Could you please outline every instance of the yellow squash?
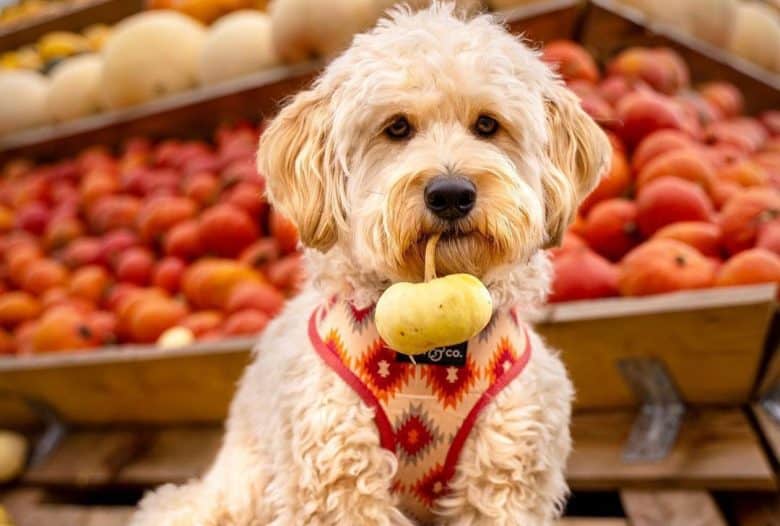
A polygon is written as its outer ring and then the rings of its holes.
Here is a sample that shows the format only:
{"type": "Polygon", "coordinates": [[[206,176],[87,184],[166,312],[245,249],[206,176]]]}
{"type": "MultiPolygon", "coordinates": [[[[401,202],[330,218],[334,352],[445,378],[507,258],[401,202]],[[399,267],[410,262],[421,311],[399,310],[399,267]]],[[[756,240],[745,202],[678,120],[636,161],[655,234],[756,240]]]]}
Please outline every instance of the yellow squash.
{"type": "Polygon", "coordinates": [[[426,281],[422,283],[397,283],[387,289],[376,304],[375,321],[378,333],[389,346],[399,352],[411,355],[422,354],[434,348],[457,344],[473,338],[488,324],[492,314],[492,302],[489,292],[479,279],[469,274],[454,274],[435,279],[435,246],[439,236],[435,236],[430,239],[426,248],[426,281]]]}

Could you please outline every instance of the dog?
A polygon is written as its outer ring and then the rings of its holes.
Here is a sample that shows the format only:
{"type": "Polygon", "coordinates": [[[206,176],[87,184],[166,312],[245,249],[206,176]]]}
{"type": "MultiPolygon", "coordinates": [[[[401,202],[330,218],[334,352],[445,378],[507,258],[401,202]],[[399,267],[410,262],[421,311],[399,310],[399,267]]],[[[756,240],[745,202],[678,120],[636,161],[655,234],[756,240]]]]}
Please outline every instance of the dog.
{"type": "MultiPolygon", "coordinates": [[[[544,249],[559,244],[582,199],[595,187],[610,157],[610,142],[540,55],[486,14],[464,19],[447,3],[418,11],[397,7],[371,31],[356,36],[350,48],[331,62],[310,88],[297,94],[270,124],[261,138],[257,161],[273,205],[296,224],[305,250],[308,278],[303,290],[264,331],[231,405],[222,448],[204,477],[179,487],[166,485],[143,498],[131,526],[404,526],[430,524],[458,526],[549,525],[560,515],[568,492],[563,471],[571,448],[569,426],[573,389],[561,360],[522,319],[545,299],[551,268],[544,249]],[[350,337],[371,330],[371,307],[393,282],[422,280],[426,238],[441,233],[435,255],[438,275],[465,272],[478,277],[490,292],[495,313],[518,347],[504,370],[520,370],[480,399],[449,463],[450,472],[423,496],[410,481],[399,480],[399,472],[415,463],[391,444],[397,429],[387,417],[382,430],[379,416],[386,409],[369,390],[347,358],[322,341],[321,323],[332,323],[350,337]],[[344,328],[337,319],[350,317],[353,326],[344,328]]],[[[389,357],[383,374],[398,367],[419,380],[439,366],[402,363],[389,357]]],[[[453,450],[454,434],[438,433],[437,444],[453,450]]],[[[460,399],[447,399],[442,414],[455,414],[460,399]]]]}

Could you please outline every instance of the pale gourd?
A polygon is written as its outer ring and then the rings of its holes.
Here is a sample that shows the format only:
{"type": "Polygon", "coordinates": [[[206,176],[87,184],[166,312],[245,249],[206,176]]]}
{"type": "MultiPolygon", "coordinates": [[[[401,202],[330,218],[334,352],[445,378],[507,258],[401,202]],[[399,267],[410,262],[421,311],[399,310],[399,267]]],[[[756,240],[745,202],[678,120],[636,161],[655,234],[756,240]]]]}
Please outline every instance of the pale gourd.
{"type": "Polygon", "coordinates": [[[49,112],[56,121],[67,121],[98,112],[102,109],[102,99],[100,93],[100,82],[102,70],[102,60],[98,54],[86,54],[64,60],[53,69],[50,76],[51,84],[47,101],[49,112]]]}
{"type": "Polygon", "coordinates": [[[644,0],[644,5],[642,8],[651,20],[665,24],[686,33],[691,33],[691,19],[687,5],[685,0],[644,0]]]}
{"type": "MultiPolygon", "coordinates": [[[[400,4],[405,4],[415,10],[425,8],[431,5],[432,0],[374,0],[376,8],[381,16],[389,9],[395,5],[400,4]]],[[[454,2],[457,11],[470,14],[478,12],[482,7],[480,0],[455,0],[454,2]]],[[[495,9],[503,9],[507,7],[525,4],[533,2],[537,2],[540,0],[491,0],[488,4],[495,9]],[[491,3],[502,4],[506,4],[506,7],[493,7],[491,3]]]]}
{"type": "Polygon", "coordinates": [[[7,483],[17,478],[22,472],[27,461],[28,445],[27,441],[24,436],[18,433],[10,431],[0,431],[0,483],[7,483]]]}
{"type": "Polygon", "coordinates": [[[274,49],[271,37],[271,21],[268,15],[255,11],[237,11],[221,18],[212,26],[206,39],[200,59],[199,76],[202,84],[211,84],[239,77],[276,66],[280,61],[274,49]]]}
{"type": "Polygon", "coordinates": [[[388,288],[378,300],[375,310],[375,322],[378,333],[389,347],[398,352],[410,355],[422,354],[434,348],[458,344],[473,338],[488,324],[492,315],[492,300],[489,292],[479,279],[469,274],[454,274],[435,279],[435,247],[439,235],[430,238],[426,248],[426,280],[421,283],[397,283],[388,288]]]}
{"type": "Polygon", "coordinates": [[[118,24],[102,51],[104,62],[102,78],[102,87],[107,104],[112,108],[125,107],[145,102],[152,99],[192,88],[198,84],[198,67],[207,32],[200,23],[182,14],[171,11],[147,11],[127,18],[118,24]]]}
{"type": "Polygon", "coordinates": [[[693,35],[701,39],[721,47],[727,43],[738,4],[738,0],[688,0],[685,2],[693,35]]]}
{"type": "Polygon", "coordinates": [[[175,326],[164,331],[156,342],[157,346],[164,349],[171,349],[184,347],[195,342],[195,334],[188,328],[180,326],[175,326]]]}
{"type": "Polygon", "coordinates": [[[330,57],[349,46],[354,35],[372,27],[379,15],[373,0],[274,0],[269,7],[272,24],[272,36],[274,47],[278,55],[286,62],[299,62],[318,57],[330,57]]]}
{"type": "Polygon", "coordinates": [[[743,3],[737,8],[728,48],[733,53],[766,69],[774,69],[780,49],[780,24],[777,12],[767,6],[755,3],[743,3]]]}
{"type": "Polygon", "coordinates": [[[46,102],[50,85],[46,77],[36,72],[23,70],[0,71],[0,126],[0,135],[38,126],[50,122],[50,117],[46,102]]]}

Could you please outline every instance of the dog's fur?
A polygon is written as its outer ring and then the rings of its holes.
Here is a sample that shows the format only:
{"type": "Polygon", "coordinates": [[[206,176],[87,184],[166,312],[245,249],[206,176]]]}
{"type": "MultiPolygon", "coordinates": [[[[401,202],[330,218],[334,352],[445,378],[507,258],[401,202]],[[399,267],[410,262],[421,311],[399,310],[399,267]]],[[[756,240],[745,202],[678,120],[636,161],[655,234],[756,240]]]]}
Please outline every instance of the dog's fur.
{"type": "MultiPolygon", "coordinates": [[[[438,273],[468,272],[479,276],[492,293],[496,309],[516,304],[527,310],[542,300],[548,287],[549,265],[542,249],[558,242],[582,198],[594,187],[610,153],[608,140],[539,57],[486,15],[461,21],[446,4],[415,13],[399,8],[370,32],[356,37],[350,49],[334,60],[310,90],[299,93],[264,132],[259,152],[259,169],[266,175],[271,203],[296,223],[305,246],[310,282],[267,329],[258,344],[255,361],[245,373],[230,411],[224,444],[213,466],[203,478],[180,487],[165,486],[144,498],[132,526],[377,526],[414,524],[399,509],[390,490],[397,464],[394,454],[381,448],[371,409],[311,350],[305,330],[310,312],[333,293],[361,305],[371,304],[391,282],[422,279],[423,243],[430,233],[445,232],[436,252],[438,273]],[[477,203],[472,213],[453,227],[429,214],[422,198],[426,181],[443,172],[466,176],[477,186],[477,203]],[[392,141],[382,132],[389,120],[402,113],[416,130],[407,141],[392,141]],[[472,133],[478,115],[489,114],[500,122],[500,132],[487,140],[472,133]]],[[[567,494],[563,470],[570,450],[569,424],[572,387],[560,360],[533,334],[533,356],[525,371],[497,396],[481,414],[463,450],[449,495],[438,502],[441,525],[551,525],[567,494]]]]}

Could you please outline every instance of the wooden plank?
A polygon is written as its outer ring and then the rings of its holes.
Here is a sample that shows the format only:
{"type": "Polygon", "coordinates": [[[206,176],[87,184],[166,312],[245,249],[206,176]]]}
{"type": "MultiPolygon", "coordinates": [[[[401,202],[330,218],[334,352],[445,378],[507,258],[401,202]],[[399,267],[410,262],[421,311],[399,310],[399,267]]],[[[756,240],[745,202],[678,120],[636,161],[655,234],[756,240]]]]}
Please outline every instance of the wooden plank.
{"type": "Polygon", "coordinates": [[[760,383],[757,388],[756,398],[760,398],[767,395],[774,389],[780,385],[780,313],[776,313],[772,325],[772,329],[766,345],[768,356],[766,360],[766,365],[762,373],[760,383]]]}
{"type": "Polygon", "coordinates": [[[189,428],[187,429],[167,429],[156,434],[148,449],[128,463],[118,474],[116,481],[122,484],[150,487],[158,484],[162,481],[181,483],[203,474],[212,462],[219,449],[223,432],[222,428],[189,428]]]}
{"type": "MultiPolygon", "coordinates": [[[[771,490],[776,488],[772,469],[746,416],[738,409],[708,409],[690,413],[687,417],[676,446],[666,459],[652,463],[625,463],[622,458],[622,450],[634,417],[632,412],[575,414],[572,429],[575,447],[568,468],[568,481],[574,490],[616,490],[625,488],[664,489],[676,488],[722,490],[771,490]]],[[[78,431],[69,436],[52,456],[25,476],[24,481],[41,485],[70,486],[133,486],[150,487],[169,482],[181,482],[202,474],[213,460],[219,446],[223,428],[215,427],[171,428],[152,433],[140,433],[127,430],[110,432],[78,431]]]]}
{"type": "Polygon", "coordinates": [[[141,11],[144,6],[143,0],[82,0],[68,3],[63,2],[47,13],[37,17],[0,26],[0,52],[14,49],[27,44],[31,44],[47,33],[53,31],[79,31],[90,25],[98,23],[113,24],[128,16],[141,11]]]}
{"type": "Polygon", "coordinates": [[[579,0],[551,0],[535,2],[517,7],[498,14],[505,22],[508,28],[513,34],[522,35],[531,42],[542,43],[551,40],[564,38],[573,39],[579,19],[582,13],[583,2],[579,0]]]}
{"type": "Polygon", "coordinates": [[[39,486],[91,489],[118,486],[152,487],[168,482],[181,483],[203,474],[214,459],[221,443],[222,427],[185,427],[155,430],[147,429],[135,430],[129,429],[104,431],[92,430],[80,430],[69,433],[50,456],[37,466],[29,469],[23,476],[23,483],[39,486]]]}
{"type": "MultiPolygon", "coordinates": [[[[693,403],[739,404],[745,401],[752,389],[762,354],[762,343],[774,301],[774,286],[760,286],[735,289],[680,293],[642,299],[616,299],[548,307],[538,329],[551,345],[560,349],[578,391],[578,408],[630,407],[638,403],[615,367],[617,359],[636,356],[655,356],[664,360],[686,400],[693,403]]],[[[177,350],[162,350],[152,347],[126,347],[83,353],[61,353],[43,356],[0,358],[0,390],[47,402],[67,421],[80,424],[121,423],[215,423],[224,420],[239,376],[250,359],[251,339],[201,344],[177,350]]],[[[35,416],[15,401],[0,403],[0,420],[9,425],[27,425],[37,423],[35,416]]]]}
{"type": "Polygon", "coordinates": [[[29,469],[23,476],[24,483],[40,485],[76,487],[81,488],[110,485],[114,483],[120,470],[143,449],[147,446],[148,438],[144,432],[124,431],[82,431],[67,436],[53,452],[40,464],[29,469]]]}
{"type": "MultiPolygon", "coordinates": [[[[232,341],[195,345],[186,349],[162,350],[151,347],[133,347],[85,353],[69,353],[58,356],[34,357],[26,359],[10,358],[0,361],[0,389],[49,403],[67,422],[83,424],[137,422],[153,423],[220,422],[224,419],[238,379],[249,360],[253,338],[232,341]]],[[[0,420],[9,425],[23,425],[37,422],[31,413],[21,411],[18,404],[12,405],[0,404],[0,420]]]]}
{"type": "Polygon", "coordinates": [[[774,456],[776,462],[780,463],[780,426],[766,411],[760,404],[752,404],[752,411],[760,430],[771,451],[774,456]]]}
{"type": "Polygon", "coordinates": [[[646,491],[628,490],[621,492],[621,499],[625,512],[633,526],[727,526],[725,521],[713,498],[707,491],[646,491]]]}
{"type": "Polygon", "coordinates": [[[134,509],[129,507],[96,507],[76,506],[51,505],[33,508],[22,514],[11,514],[15,526],[125,526],[133,513],[134,509]]]}
{"type": "Polygon", "coordinates": [[[281,101],[310,82],[319,67],[315,62],[300,65],[276,68],[215,85],[202,87],[154,100],[144,104],[120,110],[110,111],[69,122],[21,131],[0,137],[0,163],[19,156],[33,157],[38,159],[57,158],[76,154],[87,145],[100,144],[114,147],[128,137],[137,136],[156,138],[175,136],[181,138],[202,138],[210,135],[218,124],[235,120],[250,119],[254,120],[275,114],[281,101]]]}
{"type": "Polygon", "coordinates": [[[654,357],[663,361],[686,402],[697,404],[737,405],[747,402],[752,394],[764,353],[764,344],[775,308],[775,289],[773,285],[756,286],[693,292],[684,292],[639,299],[622,298],[550,306],[536,328],[552,347],[559,349],[577,390],[576,407],[582,409],[618,408],[634,406],[639,402],[615,366],[620,359],[636,357],[654,357]]]}
{"type": "Polygon", "coordinates": [[[716,80],[729,81],[738,86],[743,94],[748,112],[753,113],[769,109],[776,109],[780,104],[780,75],[771,73],[747,61],[662,23],[651,20],[639,11],[612,0],[590,0],[582,27],[581,42],[599,60],[604,62],[621,50],[631,46],[669,46],[678,51],[688,64],[693,82],[716,80]]]}
{"type": "Polygon", "coordinates": [[[772,469],[746,416],[739,409],[707,409],[688,412],[676,445],[667,458],[654,463],[625,463],[622,457],[623,448],[634,418],[633,412],[586,413],[575,415],[572,426],[574,449],[568,468],[568,477],[571,487],[576,490],[616,490],[624,488],[662,489],[771,490],[776,487],[772,469]]]}

